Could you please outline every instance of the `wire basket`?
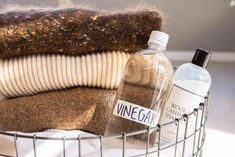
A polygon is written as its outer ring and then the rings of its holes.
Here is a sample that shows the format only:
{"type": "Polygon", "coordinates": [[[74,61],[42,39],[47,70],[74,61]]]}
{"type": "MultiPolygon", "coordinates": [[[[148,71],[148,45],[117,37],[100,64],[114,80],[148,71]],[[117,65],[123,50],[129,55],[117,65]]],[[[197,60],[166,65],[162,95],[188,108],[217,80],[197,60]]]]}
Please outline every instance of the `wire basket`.
{"type": "MultiPolygon", "coordinates": [[[[85,144],[87,142],[95,142],[96,148],[91,156],[98,157],[104,157],[108,156],[113,157],[145,157],[198,157],[202,157],[202,150],[204,143],[206,135],[205,128],[206,121],[208,116],[208,102],[209,96],[205,97],[205,98],[203,103],[191,113],[184,116],[171,122],[152,128],[129,133],[123,133],[119,135],[115,136],[111,136],[105,137],[97,135],[91,136],[81,137],[83,136],[69,137],[64,136],[60,137],[52,137],[40,136],[36,134],[31,135],[15,132],[8,132],[0,131],[0,137],[12,138],[14,150],[13,154],[10,155],[0,151],[0,156],[9,157],[18,157],[23,156],[18,153],[21,151],[22,147],[19,143],[19,139],[31,140],[31,147],[29,143],[28,147],[32,148],[32,157],[40,157],[38,143],[41,142],[47,143],[51,141],[55,141],[60,142],[59,147],[55,147],[54,149],[60,150],[60,153],[55,156],[71,157],[75,156],[80,157],[85,157],[84,153],[84,149],[88,149],[85,144]],[[170,125],[174,125],[177,133],[175,138],[175,142],[171,144],[163,146],[160,146],[161,138],[158,138],[156,143],[153,147],[150,143],[150,132],[156,131],[158,137],[161,137],[161,133],[165,127],[170,125]],[[139,149],[137,148],[130,148],[127,142],[127,138],[137,135],[144,135],[147,137],[145,142],[144,148],[139,149]],[[105,146],[105,142],[108,140],[115,141],[115,139],[119,141],[119,148],[114,150],[108,150],[105,146]],[[67,143],[71,143],[75,146],[72,151],[74,151],[73,155],[68,154],[68,150],[67,143]]],[[[0,141],[1,144],[4,141],[0,141]]]]}

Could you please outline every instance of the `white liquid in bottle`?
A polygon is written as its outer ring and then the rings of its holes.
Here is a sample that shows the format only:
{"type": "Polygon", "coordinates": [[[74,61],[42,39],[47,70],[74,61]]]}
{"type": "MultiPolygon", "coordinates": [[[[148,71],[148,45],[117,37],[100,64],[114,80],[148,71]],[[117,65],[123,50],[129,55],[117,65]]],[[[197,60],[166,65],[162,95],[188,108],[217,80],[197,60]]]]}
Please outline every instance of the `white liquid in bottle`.
{"type": "MultiPolygon", "coordinates": [[[[176,70],[173,81],[173,86],[170,94],[163,111],[160,122],[162,124],[167,123],[173,121],[177,118],[181,118],[184,114],[188,114],[192,112],[196,108],[198,108],[200,103],[204,100],[204,98],[209,90],[211,83],[211,78],[209,72],[205,68],[210,58],[211,54],[203,50],[199,49],[196,52],[192,61],[192,63],[187,63],[182,65],[176,70]]],[[[161,146],[164,146],[172,144],[176,142],[176,137],[177,131],[176,127],[172,125],[173,126],[167,126],[164,128],[162,128],[161,137],[161,146]]],[[[184,137],[184,129],[179,127],[178,139],[182,140],[184,137]]],[[[193,128],[195,124],[188,122],[188,132],[193,133],[193,128]]],[[[190,148],[186,150],[190,152],[190,148]]],[[[193,144],[192,142],[189,144],[193,144]]]]}

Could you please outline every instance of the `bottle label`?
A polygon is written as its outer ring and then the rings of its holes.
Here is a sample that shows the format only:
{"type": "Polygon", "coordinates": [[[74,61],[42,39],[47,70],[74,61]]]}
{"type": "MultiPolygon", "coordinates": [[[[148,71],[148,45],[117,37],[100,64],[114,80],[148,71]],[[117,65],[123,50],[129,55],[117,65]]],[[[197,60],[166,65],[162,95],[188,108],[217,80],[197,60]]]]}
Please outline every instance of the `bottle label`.
{"type": "Polygon", "coordinates": [[[118,99],[116,104],[114,108],[113,114],[120,117],[146,125],[152,127],[156,127],[156,126],[158,123],[160,114],[159,113],[159,112],[146,108],[132,103],[122,100],[118,99]]]}
{"type": "MultiPolygon", "coordinates": [[[[161,121],[160,123],[162,124],[167,123],[173,121],[177,118],[181,118],[184,114],[188,114],[192,112],[193,112],[194,109],[199,107],[199,104],[203,101],[204,97],[191,92],[184,89],[176,85],[173,85],[170,95],[165,105],[164,109],[162,113],[161,121]]],[[[161,139],[161,145],[171,144],[176,142],[176,130],[175,126],[171,126],[167,126],[162,130],[161,139]]],[[[183,137],[184,131],[178,133],[178,139],[184,138],[183,137]]],[[[190,127],[191,129],[192,127],[190,123],[188,127],[188,131],[190,131],[190,127]]]]}

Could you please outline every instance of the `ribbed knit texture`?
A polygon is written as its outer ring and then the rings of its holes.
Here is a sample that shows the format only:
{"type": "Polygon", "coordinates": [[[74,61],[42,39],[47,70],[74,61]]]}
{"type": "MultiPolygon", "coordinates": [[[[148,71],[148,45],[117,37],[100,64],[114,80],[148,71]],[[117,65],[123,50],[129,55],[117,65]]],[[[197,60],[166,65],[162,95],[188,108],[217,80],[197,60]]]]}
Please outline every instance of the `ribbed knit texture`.
{"type": "Polygon", "coordinates": [[[31,95],[47,91],[69,88],[70,87],[79,86],[98,87],[108,89],[116,89],[120,83],[122,72],[127,61],[130,55],[124,52],[115,51],[113,52],[97,53],[89,55],[78,56],[54,55],[35,55],[23,57],[0,60],[0,90],[1,94],[5,97],[15,97],[20,96],[31,95]]]}

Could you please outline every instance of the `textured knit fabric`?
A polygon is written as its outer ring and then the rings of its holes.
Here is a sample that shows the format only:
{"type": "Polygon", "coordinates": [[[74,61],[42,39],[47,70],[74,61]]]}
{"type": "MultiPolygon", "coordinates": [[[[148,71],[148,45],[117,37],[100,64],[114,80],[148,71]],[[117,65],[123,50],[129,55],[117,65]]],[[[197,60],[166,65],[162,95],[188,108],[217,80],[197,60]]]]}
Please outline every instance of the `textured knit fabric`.
{"type": "Polygon", "coordinates": [[[67,9],[47,10],[37,10],[21,11],[17,10],[10,12],[0,13],[0,58],[7,58],[32,54],[51,53],[75,55],[79,55],[87,53],[91,53],[116,50],[115,51],[137,52],[136,51],[147,47],[147,41],[152,30],[162,30],[162,17],[158,9],[146,10],[143,9],[129,10],[117,12],[107,12],[77,8],[65,8],[67,9]]]}
{"type": "Polygon", "coordinates": [[[110,110],[115,98],[116,90],[110,90],[94,88],[76,87],[75,88],[58,91],[53,91],[32,96],[21,97],[9,99],[1,100],[0,103],[0,130],[30,132],[41,131],[45,129],[53,128],[69,130],[70,129],[79,129],[98,134],[103,134],[107,123],[110,110]]]}
{"type": "Polygon", "coordinates": [[[117,89],[118,85],[119,85],[124,67],[130,55],[127,53],[116,51],[111,52],[90,54],[76,57],[72,56],[58,55],[35,55],[2,60],[0,60],[0,71],[1,75],[0,80],[0,91],[4,97],[15,97],[20,96],[31,95],[47,91],[69,88],[70,87],[79,86],[98,87],[108,89],[117,89]]]}

